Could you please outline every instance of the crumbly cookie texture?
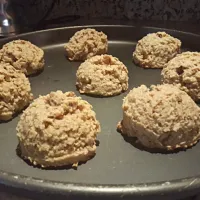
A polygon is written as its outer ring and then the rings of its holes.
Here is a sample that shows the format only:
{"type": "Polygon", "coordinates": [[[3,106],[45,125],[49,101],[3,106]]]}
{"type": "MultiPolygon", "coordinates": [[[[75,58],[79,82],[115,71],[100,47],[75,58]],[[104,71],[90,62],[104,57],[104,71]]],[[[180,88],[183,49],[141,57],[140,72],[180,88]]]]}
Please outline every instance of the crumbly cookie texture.
{"type": "Polygon", "coordinates": [[[14,40],[4,45],[2,49],[0,51],[0,61],[3,62],[9,63],[13,66],[18,70],[22,71],[25,75],[29,75],[34,74],[40,71],[44,68],[44,54],[43,50],[28,41],[20,40],[14,40]]]}
{"type": "Polygon", "coordinates": [[[108,48],[108,44],[107,35],[102,32],[99,32],[94,29],[88,28],[87,29],[83,29],[75,33],[74,35],[64,47],[66,51],[68,59],[72,61],[83,61],[87,59],[93,57],[91,56],[99,55],[107,53],[108,48]]]}
{"type": "Polygon", "coordinates": [[[179,148],[185,148],[189,147],[193,145],[199,140],[200,136],[200,109],[194,102],[187,93],[172,85],[166,84],[162,85],[152,86],[149,90],[145,85],[132,89],[129,93],[125,98],[123,102],[123,118],[122,122],[118,124],[118,129],[124,134],[130,136],[137,137],[141,144],[149,148],[157,148],[169,150],[173,150],[179,148]]]}
{"type": "Polygon", "coordinates": [[[110,96],[119,94],[127,90],[128,88],[128,71],[126,67],[123,63],[119,61],[119,59],[110,55],[99,55],[91,58],[82,63],[78,69],[76,75],[77,79],[76,84],[79,91],[81,93],[96,95],[103,96],[110,96]]]}
{"type": "Polygon", "coordinates": [[[14,67],[7,63],[0,63],[0,120],[4,120],[5,121],[10,120],[13,116],[15,114],[20,111],[29,104],[33,97],[31,90],[30,83],[23,73],[15,69],[14,67]]]}
{"type": "Polygon", "coordinates": [[[193,100],[198,101],[200,100],[200,53],[196,52],[185,52],[183,53],[178,55],[170,61],[167,65],[162,71],[161,76],[162,74],[162,80],[164,83],[173,84],[179,87],[189,95],[190,95],[193,100]]]}
{"type": "Polygon", "coordinates": [[[45,96],[41,96],[33,101],[33,102],[23,113],[17,126],[17,134],[22,157],[29,160],[35,165],[40,165],[41,167],[62,166],[73,164],[75,165],[79,162],[88,160],[95,154],[96,148],[96,144],[95,142],[97,133],[100,132],[100,124],[96,119],[96,115],[89,103],[76,96],[73,92],[68,92],[64,93],[60,91],[55,91],[45,96]]]}
{"type": "Polygon", "coordinates": [[[177,55],[180,51],[181,45],[181,41],[175,38],[164,32],[159,32],[155,33],[151,33],[139,40],[133,53],[133,59],[135,63],[144,68],[164,68],[168,62],[169,61],[177,55]]]}

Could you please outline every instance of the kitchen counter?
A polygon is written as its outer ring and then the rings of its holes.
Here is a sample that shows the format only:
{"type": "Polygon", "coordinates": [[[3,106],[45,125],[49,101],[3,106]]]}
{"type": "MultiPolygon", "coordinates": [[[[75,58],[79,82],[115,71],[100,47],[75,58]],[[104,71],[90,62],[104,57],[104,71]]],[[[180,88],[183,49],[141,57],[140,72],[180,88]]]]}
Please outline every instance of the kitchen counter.
{"type": "Polygon", "coordinates": [[[16,18],[23,26],[27,26],[32,27],[36,24],[42,20],[53,20],[66,19],[72,16],[78,16],[82,18],[102,18],[102,17],[115,19],[142,20],[154,20],[177,21],[189,21],[191,22],[200,20],[200,5],[199,0],[133,0],[28,0],[11,0],[11,2],[16,18]]]}

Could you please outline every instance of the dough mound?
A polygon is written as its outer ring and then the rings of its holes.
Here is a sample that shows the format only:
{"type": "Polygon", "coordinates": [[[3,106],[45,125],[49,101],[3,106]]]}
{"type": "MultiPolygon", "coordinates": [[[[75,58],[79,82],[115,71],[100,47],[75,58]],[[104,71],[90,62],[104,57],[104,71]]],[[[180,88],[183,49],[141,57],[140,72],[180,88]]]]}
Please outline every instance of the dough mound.
{"type": "Polygon", "coordinates": [[[110,55],[99,55],[91,58],[82,63],[78,69],[76,74],[77,80],[76,84],[78,89],[80,93],[84,93],[89,94],[103,96],[110,96],[119,94],[122,92],[126,91],[128,88],[128,71],[125,65],[121,62],[117,58],[110,55]]]}
{"type": "Polygon", "coordinates": [[[189,95],[190,95],[192,99],[196,101],[200,100],[200,53],[196,52],[185,52],[183,53],[178,55],[174,58],[167,64],[166,68],[163,69],[161,74],[162,76],[162,80],[164,83],[173,84],[180,87],[180,89],[184,91],[189,95]]]}
{"type": "Polygon", "coordinates": [[[0,61],[3,62],[9,63],[13,66],[18,70],[22,71],[25,75],[29,75],[34,74],[40,71],[44,68],[44,54],[43,50],[28,41],[20,40],[14,40],[4,45],[2,49],[0,51],[0,61]]]}
{"type": "Polygon", "coordinates": [[[181,41],[171,36],[164,32],[159,32],[155,33],[151,33],[139,40],[136,46],[135,52],[133,52],[133,59],[135,63],[144,68],[164,68],[168,62],[170,60],[176,56],[180,51],[181,43],[181,41]]]}
{"type": "Polygon", "coordinates": [[[173,150],[179,148],[185,148],[189,147],[193,145],[199,140],[200,136],[200,109],[188,95],[183,91],[176,87],[172,85],[164,84],[166,85],[161,85],[153,86],[149,89],[143,85],[137,88],[132,89],[129,93],[125,98],[123,104],[123,118],[122,122],[118,125],[118,129],[124,134],[130,136],[137,137],[140,143],[149,148],[157,148],[169,150],[173,150]]]}
{"type": "Polygon", "coordinates": [[[74,34],[74,35],[64,47],[66,51],[68,59],[72,61],[74,60],[79,61],[83,61],[93,56],[107,53],[108,47],[107,34],[106,36],[103,32],[99,32],[94,29],[87,28],[79,31],[74,34]]]}
{"type": "Polygon", "coordinates": [[[7,63],[0,63],[0,120],[4,120],[5,121],[10,120],[13,116],[13,115],[17,113],[23,109],[29,104],[33,97],[32,92],[31,94],[31,89],[29,80],[26,78],[24,74],[14,68],[14,67],[7,63]]]}
{"type": "Polygon", "coordinates": [[[60,91],[55,91],[45,96],[41,96],[33,101],[33,102],[23,113],[17,126],[17,134],[22,157],[29,160],[35,165],[39,165],[42,167],[59,166],[63,166],[72,164],[76,164],[81,161],[86,161],[95,154],[96,148],[96,144],[95,142],[97,133],[100,131],[100,125],[96,118],[95,112],[92,110],[92,106],[87,102],[78,97],[72,92],[68,92],[64,93],[60,91]]]}

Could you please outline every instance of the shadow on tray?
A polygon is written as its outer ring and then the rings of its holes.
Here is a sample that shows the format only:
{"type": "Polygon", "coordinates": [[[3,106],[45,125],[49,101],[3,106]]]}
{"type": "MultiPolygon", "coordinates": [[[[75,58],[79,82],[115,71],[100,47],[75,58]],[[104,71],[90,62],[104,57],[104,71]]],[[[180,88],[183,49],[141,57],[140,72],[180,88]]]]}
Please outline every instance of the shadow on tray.
{"type": "MultiPolygon", "coordinates": [[[[118,94],[113,95],[109,96],[105,96],[93,94],[87,94],[89,93],[85,94],[87,93],[81,93],[82,96],[90,97],[95,98],[102,99],[106,99],[107,98],[108,99],[112,97],[116,97],[120,96],[124,94],[125,95],[130,91],[128,90],[126,91],[124,91],[118,94]]],[[[79,89],[78,86],[76,86],[76,89],[79,93],[79,89]]]]}
{"type": "MultiPolygon", "coordinates": [[[[177,153],[181,151],[185,151],[187,150],[183,148],[181,148],[174,150],[164,150],[157,148],[149,148],[144,146],[140,143],[136,137],[129,137],[125,135],[121,134],[126,142],[130,143],[133,146],[138,149],[142,151],[146,151],[152,153],[168,154],[169,154],[177,153]]],[[[188,150],[189,149],[195,146],[195,145],[194,146],[187,148],[188,150]]]]}
{"type": "Polygon", "coordinates": [[[40,70],[39,70],[36,72],[27,76],[28,78],[35,77],[41,74],[44,70],[44,68],[40,70]]]}
{"type": "MultiPolygon", "coordinates": [[[[22,113],[21,109],[20,111],[17,112],[13,114],[12,118],[8,120],[0,120],[0,124],[8,123],[12,121],[22,113]]],[[[22,109],[25,110],[28,106],[28,105],[24,108],[22,109]]]]}

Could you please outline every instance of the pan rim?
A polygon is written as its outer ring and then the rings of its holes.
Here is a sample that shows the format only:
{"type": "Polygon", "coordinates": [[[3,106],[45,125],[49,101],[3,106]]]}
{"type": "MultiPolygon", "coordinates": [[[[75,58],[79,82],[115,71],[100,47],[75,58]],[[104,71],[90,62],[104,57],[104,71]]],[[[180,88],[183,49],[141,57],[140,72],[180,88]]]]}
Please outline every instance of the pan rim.
{"type": "Polygon", "coordinates": [[[183,193],[192,194],[198,193],[200,186],[200,176],[188,178],[172,180],[173,181],[165,181],[149,183],[143,184],[144,183],[132,184],[109,184],[111,185],[105,184],[106,185],[98,184],[87,184],[79,183],[63,182],[33,178],[27,177],[29,176],[18,175],[11,173],[0,171],[0,185],[4,186],[8,186],[17,189],[25,190],[33,192],[37,192],[59,194],[66,195],[68,194],[81,196],[87,194],[87,196],[91,196],[98,195],[109,197],[109,196],[132,197],[155,195],[163,196],[164,195],[171,195],[183,192],[183,193]],[[42,186],[42,191],[40,190],[42,186]]]}
{"type": "MultiPolygon", "coordinates": [[[[191,177],[180,179],[175,179],[171,181],[167,181],[148,183],[128,184],[104,184],[106,185],[98,184],[91,184],[75,183],[54,181],[50,180],[46,180],[35,178],[31,178],[27,176],[20,175],[7,172],[0,170],[0,185],[7,186],[18,189],[23,189],[31,191],[54,193],[55,194],[61,193],[62,194],[82,195],[87,194],[87,196],[98,195],[111,196],[117,196],[121,195],[120,197],[128,196],[133,197],[155,195],[165,195],[174,194],[178,192],[182,192],[190,194],[198,193],[200,186],[200,175],[195,177],[191,177]],[[40,190],[42,186],[42,191],[40,190]]],[[[122,25],[119,24],[115,25],[87,25],[73,26],[58,28],[54,28],[26,33],[21,34],[6,38],[0,40],[2,42],[6,42],[21,37],[52,31],[58,31],[68,29],[82,28],[86,28],[117,27],[132,28],[138,26],[130,25],[122,25]]],[[[141,28],[147,29],[149,28],[157,30],[176,32],[189,35],[195,37],[200,37],[200,35],[195,33],[173,29],[154,27],[156,26],[141,26],[141,28]]]]}
{"type": "Polygon", "coordinates": [[[17,38],[31,35],[36,34],[48,32],[57,31],[68,29],[72,29],[79,28],[83,29],[84,28],[98,28],[115,27],[122,28],[120,27],[128,28],[141,27],[139,28],[147,29],[149,28],[162,31],[171,31],[173,32],[185,34],[198,37],[200,36],[200,34],[184,31],[176,29],[166,28],[162,28],[154,26],[149,26],[127,25],[121,24],[123,25],[118,24],[114,25],[97,25],[91,24],[93,25],[87,24],[89,25],[82,25],[76,26],[78,25],[73,26],[69,26],[57,28],[53,28],[42,30],[34,31],[20,34],[8,37],[9,38],[1,38],[0,41],[3,42],[7,42],[9,40],[13,40],[17,38]]]}

